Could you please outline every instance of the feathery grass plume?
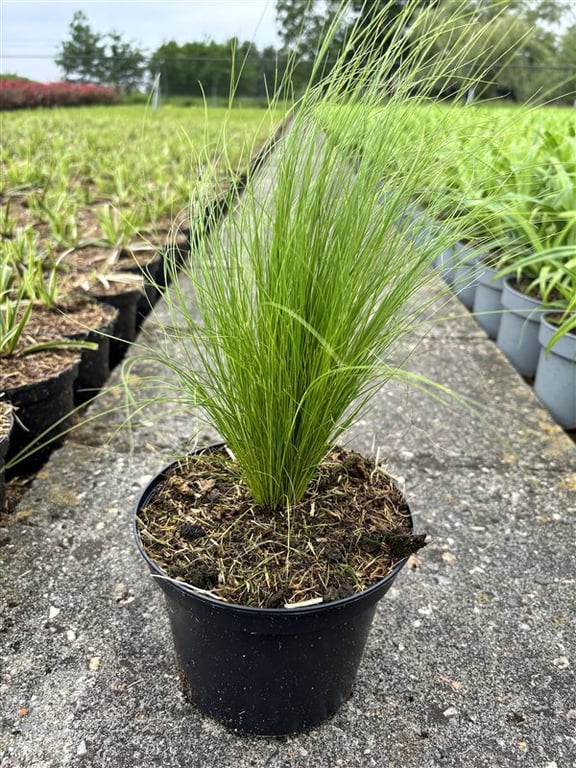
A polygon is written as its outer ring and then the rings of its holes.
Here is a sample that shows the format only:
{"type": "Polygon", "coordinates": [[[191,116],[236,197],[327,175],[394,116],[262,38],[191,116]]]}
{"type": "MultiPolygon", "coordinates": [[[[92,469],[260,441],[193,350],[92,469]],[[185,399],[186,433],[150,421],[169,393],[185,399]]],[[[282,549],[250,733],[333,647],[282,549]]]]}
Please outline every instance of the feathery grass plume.
{"type": "MultiPolygon", "coordinates": [[[[290,126],[269,159],[268,174],[249,173],[239,205],[223,222],[216,236],[206,237],[211,220],[192,221],[198,243],[166,298],[172,318],[171,327],[163,329],[169,345],[156,356],[177,375],[180,401],[202,408],[229,446],[258,505],[271,510],[300,499],[316,469],[343,430],[352,423],[376,389],[392,377],[404,375],[405,339],[417,326],[429,298],[420,289],[434,276],[430,268],[435,257],[458,238],[441,198],[428,188],[439,159],[450,149],[451,110],[462,109],[472,82],[483,81],[483,40],[490,40],[489,25],[485,30],[464,7],[431,23],[418,23],[418,2],[409,2],[387,33],[387,48],[377,47],[377,31],[387,18],[386,7],[366,27],[357,27],[346,39],[340,57],[327,76],[315,83],[346,10],[346,2],[328,29],[317,58],[310,85],[290,111],[290,126]],[[403,126],[415,102],[437,110],[437,131],[425,131],[407,143],[403,126]],[[453,108],[439,108],[431,98],[440,82],[450,79],[453,108]],[[411,217],[415,207],[426,192],[427,216],[411,217]],[[443,213],[443,227],[430,226],[430,218],[443,213]],[[448,50],[438,53],[439,39],[448,50]]],[[[466,227],[462,215],[457,226],[466,227]]]]}

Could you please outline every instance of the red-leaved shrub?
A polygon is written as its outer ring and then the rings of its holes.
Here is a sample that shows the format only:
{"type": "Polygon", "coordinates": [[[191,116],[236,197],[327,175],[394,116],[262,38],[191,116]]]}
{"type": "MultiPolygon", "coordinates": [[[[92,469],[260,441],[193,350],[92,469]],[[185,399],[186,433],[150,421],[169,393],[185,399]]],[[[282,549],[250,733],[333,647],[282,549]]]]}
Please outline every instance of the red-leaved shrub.
{"type": "Polygon", "coordinates": [[[91,84],[83,84],[67,82],[44,83],[15,79],[0,79],[0,110],[40,107],[71,106],[98,104],[109,104],[117,101],[117,94],[114,88],[91,84]]]}

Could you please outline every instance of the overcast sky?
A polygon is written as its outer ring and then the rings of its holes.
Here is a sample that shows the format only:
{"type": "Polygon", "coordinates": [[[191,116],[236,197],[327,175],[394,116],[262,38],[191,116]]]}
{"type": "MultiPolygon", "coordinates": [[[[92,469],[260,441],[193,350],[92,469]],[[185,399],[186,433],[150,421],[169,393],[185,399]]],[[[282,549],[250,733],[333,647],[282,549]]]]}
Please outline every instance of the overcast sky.
{"type": "Polygon", "coordinates": [[[179,43],[208,39],[222,42],[234,36],[255,42],[258,47],[278,44],[275,21],[275,0],[0,0],[0,72],[13,73],[44,82],[60,79],[61,74],[53,61],[60,43],[67,39],[69,26],[75,11],[83,10],[93,31],[102,34],[112,31],[120,32],[126,40],[151,53],[164,43],[173,40],[179,43]]]}

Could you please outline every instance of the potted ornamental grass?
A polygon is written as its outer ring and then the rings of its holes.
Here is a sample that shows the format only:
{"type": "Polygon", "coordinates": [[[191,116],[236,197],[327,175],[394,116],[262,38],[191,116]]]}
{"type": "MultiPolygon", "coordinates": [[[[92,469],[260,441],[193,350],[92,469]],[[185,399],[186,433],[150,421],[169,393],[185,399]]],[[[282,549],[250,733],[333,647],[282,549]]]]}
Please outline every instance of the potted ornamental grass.
{"type": "MultiPolygon", "coordinates": [[[[340,57],[327,76],[319,76],[346,9],[328,29],[310,85],[293,108],[283,136],[258,172],[247,174],[240,201],[228,200],[231,211],[217,228],[200,216],[190,216],[196,247],[178,270],[164,301],[171,320],[154,330],[155,346],[124,364],[128,395],[133,363],[143,358],[170,371],[149,376],[146,396],[203,412],[222,438],[218,444],[200,447],[161,470],[144,489],[135,507],[134,530],[137,546],[166,598],[178,664],[187,694],[202,712],[241,732],[268,736],[298,732],[323,722],[350,696],[376,606],[412,553],[424,544],[425,533],[416,533],[407,499],[379,461],[342,446],[342,436],[383,383],[398,377],[419,379],[405,370],[411,336],[432,299],[421,289],[433,278],[432,261],[456,236],[449,218],[413,243],[397,225],[419,200],[442,144],[449,141],[450,110],[438,110],[438,130],[406,143],[402,125],[413,104],[428,99],[443,84],[463,93],[469,88],[469,63],[479,52],[480,29],[460,14],[420,24],[416,3],[406,7],[387,34],[385,47],[374,46],[375,32],[387,18],[385,9],[347,36],[340,57]],[[435,54],[438,34],[452,45],[435,54]]],[[[427,194],[427,208],[432,217],[443,205],[427,194]]],[[[209,207],[199,198],[197,211],[209,207]]]]}

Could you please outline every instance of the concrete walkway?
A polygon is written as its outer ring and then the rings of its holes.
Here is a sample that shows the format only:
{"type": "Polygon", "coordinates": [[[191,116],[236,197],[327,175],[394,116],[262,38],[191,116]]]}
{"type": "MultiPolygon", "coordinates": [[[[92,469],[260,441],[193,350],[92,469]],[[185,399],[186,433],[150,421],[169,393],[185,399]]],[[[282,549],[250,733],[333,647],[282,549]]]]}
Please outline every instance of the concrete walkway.
{"type": "MultiPolygon", "coordinates": [[[[187,417],[156,406],[139,416],[130,440],[126,431],[114,434],[121,416],[111,413],[77,431],[51,459],[22,500],[14,517],[0,532],[1,768],[328,768],[362,766],[480,768],[574,768],[576,764],[576,447],[539,405],[532,392],[454,298],[447,307],[453,319],[435,324],[410,362],[412,369],[446,384],[483,407],[484,422],[456,404],[446,407],[419,392],[396,383],[380,391],[372,408],[348,439],[354,448],[386,454],[391,471],[403,479],[420,530],[428,533],[431,541],[411,568],[406,568],[379,607],[354,694],[331,721],[308,734],[278,739],[244,739],[203,717],[181,696],[163,601],[131,540],[130,517],[136,496],[148,479],[188,442],[199,425],[201,443],[216,436],[187,417]]],[[[142,338],[157,344],[155,320],[163,320],[162,303],[144,326],[142,338]]],[[[113,388],[91,412],[104,411],[122,400],[113,388]]],[[[138,372],[150,372],[137,364],[132,382],[138,390],[138,372]]]]}

